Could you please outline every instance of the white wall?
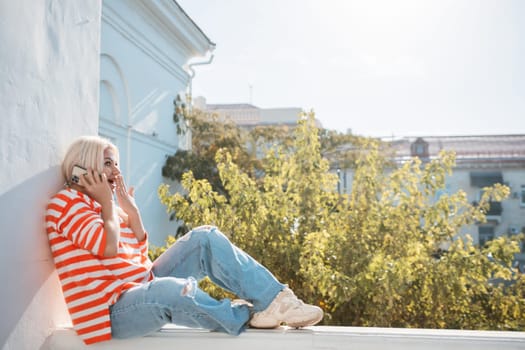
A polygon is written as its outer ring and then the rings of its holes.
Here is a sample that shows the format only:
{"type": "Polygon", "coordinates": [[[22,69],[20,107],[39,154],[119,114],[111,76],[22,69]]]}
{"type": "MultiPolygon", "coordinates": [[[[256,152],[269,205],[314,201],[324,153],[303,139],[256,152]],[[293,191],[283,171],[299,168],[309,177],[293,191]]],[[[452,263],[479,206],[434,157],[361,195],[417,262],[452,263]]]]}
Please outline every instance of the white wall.
{"type": "Polygon", "coordinates": [[[0,1],[0,42],[2,47],[0,57],[0,185],[0,221],[1,225],[0,270],[2,285],[0,289],[0,343],[3,349],[38,349],[53,327],[69,320],[52,261],[44,226],[44,212],[47,199],[63,185],[59,177],[59,165],[64,149],[76,137],[83,134],[98,134],[99,49],[101,0],[18,0],[13,1],[0,1]]]}

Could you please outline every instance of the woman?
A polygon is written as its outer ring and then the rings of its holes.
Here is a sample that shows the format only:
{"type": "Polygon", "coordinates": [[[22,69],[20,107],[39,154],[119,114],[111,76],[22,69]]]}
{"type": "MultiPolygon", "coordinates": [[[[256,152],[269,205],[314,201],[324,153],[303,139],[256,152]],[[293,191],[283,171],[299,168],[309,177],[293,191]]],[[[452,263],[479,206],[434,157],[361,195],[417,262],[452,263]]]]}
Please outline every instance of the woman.
{"type": "Polygon", "coordinates": [[[120,173],[118,148],[109,141],[96,136],[86,136],[78,139],[69,147],[62,164],[62,172],[67,184],[49,202],[46,214],[47,233],[66,302],[75,329],[86,344],[117,338],[141,336],[157,330],[167,323],[210,329],[237,335],[248,325],[258,328],[274,328],[283,323],[293,327],[303,327],[318,323],[324,317],[321,308],[301,302],[291,290],[281,283],[264,267],[229,241],[215,226],[203,226],[195,229],[184,236],[152,263],[148,257],[148,235],[143,225],[139,209],[134,200],[132,187],[129,192],[120,173]],[[213,282],[240,297],[247,302],[233,302],[227,299],[218,301],[198,288],[197,281],[208,275],[213,282]]]}

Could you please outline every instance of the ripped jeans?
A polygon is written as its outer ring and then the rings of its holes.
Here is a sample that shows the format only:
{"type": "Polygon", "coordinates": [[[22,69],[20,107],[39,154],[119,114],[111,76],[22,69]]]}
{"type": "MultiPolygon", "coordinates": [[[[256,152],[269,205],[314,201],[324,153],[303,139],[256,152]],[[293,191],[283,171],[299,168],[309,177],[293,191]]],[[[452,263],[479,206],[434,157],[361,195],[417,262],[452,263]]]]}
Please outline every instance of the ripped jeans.
{"type": "Polygon", "coordinates": [[[215,226],[203,226],[190,231],[154,261],[152,270],[155,277],[151,281],[125,291],[110,308],[112,336],[116,338],[124,338],[142,336],[158,330],[168,322],[183,326],[207,329],[237,335],[246,327],[250,317],[250,310],[247,305],[232,305],[230,299],[216,300],[197,287],[193,292],[187,288],[190,276],[198,281],[207,276],[216,284],[253,304],[252,312],[263,311],[284,287],[267,269],[230,242],[215,226]]]}

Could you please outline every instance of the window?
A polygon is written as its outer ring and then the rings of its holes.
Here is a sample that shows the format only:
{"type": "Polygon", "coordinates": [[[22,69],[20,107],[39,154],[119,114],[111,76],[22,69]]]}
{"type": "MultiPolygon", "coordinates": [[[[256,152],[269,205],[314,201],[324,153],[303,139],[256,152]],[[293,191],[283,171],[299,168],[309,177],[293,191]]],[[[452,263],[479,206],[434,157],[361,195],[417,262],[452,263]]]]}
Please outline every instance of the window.
{"type": "Polygon", "coordinates": [[[479,241],[479,245],[483,247],[486,243],[494,238],[494,226],[480,226],[478,227],[479,241]]]}
{"type": "Polygon", "coordinates": [[[421,138],[417,138],[411,145],[411,154],[412,156],[416,156],[422,158],[428,158],[429,156],[429,144],[421,138]]]}
{"type": "Polygon", "coordinates": [[[470,172],[470,182],[472,187],[480,187],[480,188],[484,187],[491,186],[497,183],[503,184],[503,177],[501,172],[470,172]]]}
{"type": "Polygon", "coordinates": [[[525,185],[522,185],[521,188],[520,201],[520,205],[523,207],[525,207],[525,185]]]}

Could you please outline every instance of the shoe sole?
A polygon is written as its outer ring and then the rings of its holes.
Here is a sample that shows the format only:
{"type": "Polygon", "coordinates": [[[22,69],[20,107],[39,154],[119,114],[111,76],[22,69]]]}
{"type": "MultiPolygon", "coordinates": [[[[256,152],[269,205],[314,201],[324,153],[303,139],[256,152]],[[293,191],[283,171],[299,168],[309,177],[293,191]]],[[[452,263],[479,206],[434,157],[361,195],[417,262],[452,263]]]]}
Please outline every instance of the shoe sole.
{"type": "Polygon", "coordinates": [[[276,323],[274,322],[266,324],[260,324],[258,325],[250,323],[249,325],[251,328],[268,329],[274,329],[279,327],[283,324],[290,327],[295,328],[301,328],[305,327],[312,326],[320,322],[323,318],[324,314],[322,314],[315,318],[316,319],[298,321],[296,322],[282,322],[276,323]]]}
{"type": "Polygon", "coordinates": [[[320,322],[323,318],[324,314],[322,314],[318,317],[312,320],[300,322],[289,322],[285,324],[288,326],[294,328],[301,328],[305,327],[312,326],[320,322]]]}

